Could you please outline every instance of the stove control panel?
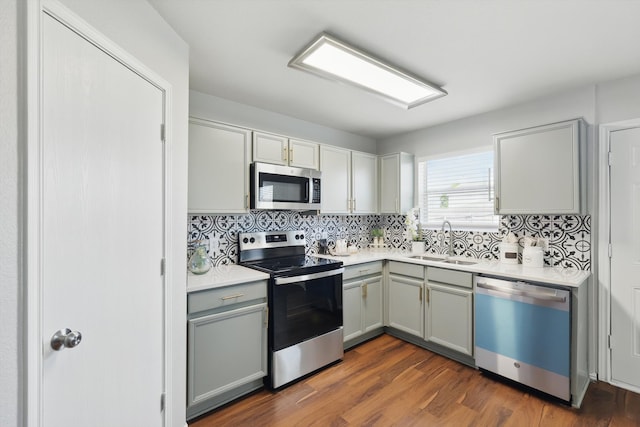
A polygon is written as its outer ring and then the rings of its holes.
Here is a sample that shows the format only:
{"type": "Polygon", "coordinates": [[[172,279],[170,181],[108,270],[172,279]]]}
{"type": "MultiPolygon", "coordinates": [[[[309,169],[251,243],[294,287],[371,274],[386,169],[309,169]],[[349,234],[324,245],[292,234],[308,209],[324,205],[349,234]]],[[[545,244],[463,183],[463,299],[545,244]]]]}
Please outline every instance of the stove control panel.
{"type": "Polygon", "coordinates": [[[258,249],[278,248],[296,246],[305,246],[306,241],[304,231],[300,230],[291,230],[289,231],[272,231],[264,232],[242,233],[239,234],[239,251],[258,249]]]}

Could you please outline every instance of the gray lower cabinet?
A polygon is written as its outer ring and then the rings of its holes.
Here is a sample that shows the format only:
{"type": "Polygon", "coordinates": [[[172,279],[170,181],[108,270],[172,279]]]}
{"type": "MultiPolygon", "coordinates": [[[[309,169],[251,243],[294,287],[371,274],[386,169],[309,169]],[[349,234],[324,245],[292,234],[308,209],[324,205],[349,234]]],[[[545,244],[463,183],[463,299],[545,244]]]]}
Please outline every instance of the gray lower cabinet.
{"type": "Polygon", "coordinates": [[[343,312],[345,349],[381,333],[383,329],[383,288],[382,261],[347,266],[343,275],[343,312]]]}
{"type": "Polygon", "coordinates": [[[427,283],[425,340],[432,342],[468,356],[473,356],[473,277],[472,273],[458,271],[432,267],[427,267],[427,283]]]}
{"type": "Polygon", "coordinates": [[[424,334],[424,311],[423,307],[424,279],[424,267],[420,265],[390,261],[389,266],[388,295],[388,325],[403,332],[423,338],[424,334]]]}
{"type": "Polygon", "coordinates": [[[267,323],[266,282],[262,281],[192,293],[188,295],[188,301],[187,404],[187,418],[192,418],[254,390],[262,387],[262,379],[267,373],[267,323]]]}

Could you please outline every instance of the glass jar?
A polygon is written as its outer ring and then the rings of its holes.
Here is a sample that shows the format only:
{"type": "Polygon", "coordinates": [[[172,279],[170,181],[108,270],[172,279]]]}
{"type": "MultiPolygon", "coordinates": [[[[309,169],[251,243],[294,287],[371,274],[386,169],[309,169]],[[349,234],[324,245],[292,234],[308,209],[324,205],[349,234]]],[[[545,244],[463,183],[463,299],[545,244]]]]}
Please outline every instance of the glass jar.
{"type": "Polygon", "coordinates": [[[206,245],[200,243],[195,246],[195,249],[188,262],[188,269],[194,274],[203,274],[207,272],[211,269],[212,265],[211,259],[208,256],[207,252],[206,245]]]}

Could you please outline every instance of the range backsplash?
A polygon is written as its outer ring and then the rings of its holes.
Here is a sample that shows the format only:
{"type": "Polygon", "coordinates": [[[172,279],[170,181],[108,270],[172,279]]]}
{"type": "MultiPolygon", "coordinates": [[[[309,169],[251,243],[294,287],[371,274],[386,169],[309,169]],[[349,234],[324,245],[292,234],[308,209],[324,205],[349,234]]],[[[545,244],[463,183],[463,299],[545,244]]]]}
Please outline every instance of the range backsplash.
{"type": "MultiPolygon", "coordinates": [[[[189,256],[196,242],[202,240],[208,242],[209,253],[215,265],[236,263],[238,259],[238,232],[244,232],[304,229],[307,240],[307,253],[313,254],[318,252],[317,240],[322,238],[325,231],[330,248],[334,248],[336,239],[344,239],[361,249],[371,244],[371,230],[377,227],[384,230],[384,242],[388,247],[398,249],[410,249],[411,243],[406,239],[405,215],[304,215],[294,211],[252,211],[248,214],[236,215],[190,216],[188,227],[189,256]]],[[[511,230],[521,241],[524,236],[548,238],[549,246],[544,255],[545,265],[577,268],[583,270],[590,270],[591,232],[591,217],[574,215],[502,215],[498,232],[453,231],[454,243],[454,255],[485,259],[499,259],[499,242],[511,230]]],[[[444,231],[445,244],[441,245],[442,231],[423,229],[422,236],[428,253],[443,253],[447,251],[449,232],[444,231]]]]}

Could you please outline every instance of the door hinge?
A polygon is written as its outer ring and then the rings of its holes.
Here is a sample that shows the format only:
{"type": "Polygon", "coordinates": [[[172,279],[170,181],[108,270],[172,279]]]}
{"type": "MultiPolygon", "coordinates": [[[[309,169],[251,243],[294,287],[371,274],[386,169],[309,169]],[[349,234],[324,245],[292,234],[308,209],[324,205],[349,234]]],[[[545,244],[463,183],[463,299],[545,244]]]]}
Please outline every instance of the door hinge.
{"type": "Polygon", "coordinates": [[[160,265],[161,275],[164,276],[165,274],[165,267],[166,261],[165,263],[165,258],[162,258],[161,261],[161,267],[160,265]]]}
{"type": "Polygon", "coordinates": [[[164,393],[161,394],[160,403],[160,409],[162,413],[165,410],[165,406],[166,394],[164,393]]]}
{"type": "Polygon", "coordinates": [[[608,245],[608,257],[611,258],[612,256],[612,245],[610,242],[608,245]]]}
{"type": "Polygon", "coordinates": [[[161,142],[165,142],[165,125],[163,122],[160,126],[160,132],[161,142]]]}

